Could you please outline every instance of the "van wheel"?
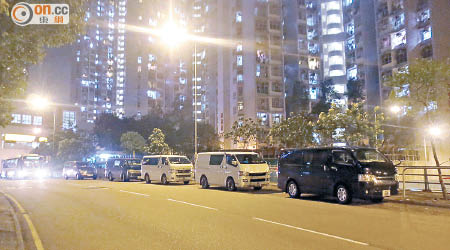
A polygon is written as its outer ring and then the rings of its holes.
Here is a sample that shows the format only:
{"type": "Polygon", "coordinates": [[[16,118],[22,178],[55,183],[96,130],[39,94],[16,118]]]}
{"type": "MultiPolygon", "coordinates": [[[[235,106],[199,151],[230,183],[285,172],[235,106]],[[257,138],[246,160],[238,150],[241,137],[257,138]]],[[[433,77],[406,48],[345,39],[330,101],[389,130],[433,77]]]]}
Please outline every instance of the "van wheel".
{"type": "Polygon", "coordinates": [[[201,187],[204,189],[210,188],[209,187],[208,181],[206,176],[202,176],[200,180],[201,187]]]}
{"type": "Polygon", "coordinates": [[[112,175],[112,173],[108,173],[108,179],[109,181],[113,181],[114,179],[112,175]]]}
{"type": "Polygon", "coordinates": [[[378,203],[382,202],[384,198],[382,197],[379,197],[375,198],[371,198],[370,200],[374,203],[378,203]]]}
{"type": "Polygon", "coordinates": [[[151,181],[148,174],[146,174],[144,178],[146,183],[149,184],[151,183],[151,181]]]}
{"type": "Polygon", "coordinates": [[[235,191],[236,189],[235,183],[233,179],[233,177],[232,179],[231,177],[227,179],[226,186],[228,191],[235,191]]]}
{"type": "Polygon", "coordinates": [[[299,198],[300,196],[300,191],[297,184],[293,181],[289,181],[288,185],[287,186],[287,191],[290,197],[293,198],[299,198]]]}
{"type": "Polygon", "coordinates": [[[254,190],[257,191],[262,189],[262,187],[253,187],[254,190]]]}
{"type": "Polygon", "coordinates": [[[165,174],[163,174],[161,178],[161,183],[165,185],[169,184],[168,183],[168,182],[167,178],[165,174]]]}
{"type": "Polygon", "coordinates": [[[189,181],[184,181],[184,185],[188,185],[189,183],[189,181]]]}
{"type": "Polygon", "coordinates": [[[346,186],[342,185],[338,185],[335,192],[335,196],[337,197],[338,203],[343,204],[349,204],[352,200],[352,196],[349,189],[346,186]]]}

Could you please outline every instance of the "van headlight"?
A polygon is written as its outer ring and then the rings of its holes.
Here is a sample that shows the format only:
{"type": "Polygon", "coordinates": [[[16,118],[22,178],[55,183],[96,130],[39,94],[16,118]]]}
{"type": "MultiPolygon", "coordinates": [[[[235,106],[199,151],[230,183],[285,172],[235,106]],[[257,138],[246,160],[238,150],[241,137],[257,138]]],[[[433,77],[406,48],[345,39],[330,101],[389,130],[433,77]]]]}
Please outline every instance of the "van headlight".
{"type": "Polygon", "coordinates": [[[49,176],[49,171],[45,169],[39,169],[36,173],[36,177],[40,178],[44,178],[49,176]]]}
{"type": "Polygon", "coordinates": [[[376,180],[376,176],[371,174],[359,174],[358,177],[358,181],[361,182],[375,182],[376,180]]]}

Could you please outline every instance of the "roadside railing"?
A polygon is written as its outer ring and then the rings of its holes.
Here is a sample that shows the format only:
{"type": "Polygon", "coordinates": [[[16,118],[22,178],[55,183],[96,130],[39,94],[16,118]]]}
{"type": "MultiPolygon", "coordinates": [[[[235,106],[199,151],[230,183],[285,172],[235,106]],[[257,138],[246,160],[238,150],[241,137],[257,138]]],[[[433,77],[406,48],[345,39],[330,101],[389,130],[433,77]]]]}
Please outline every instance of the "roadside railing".
{"type": "MultiPolygon", "coordinates": [[[[450,170],[450,167],[415,166],[406,166],[402,167],[398,167],[402,169],[401,177],[402,176],[401,184],[402,182],[403,199],[406,195],[406,184],[424,184],[424,190],[429,190],[429,185],[440,185],[440,182],[436,182],[434,179],[440,175],[428,173],[429,170],[450,170]],[[405,173],[412,170],[423,170],[423,173],[405,173]],[[404,176],[421,177],[421,179],[411,178],[413,180],[406,180],[409,179],[404,176]]],[[[441,174],[445,185],[450,185],[450,183],[445,183],[445,181],[450,179],[450,175],[446,174],[441,174]]]]}

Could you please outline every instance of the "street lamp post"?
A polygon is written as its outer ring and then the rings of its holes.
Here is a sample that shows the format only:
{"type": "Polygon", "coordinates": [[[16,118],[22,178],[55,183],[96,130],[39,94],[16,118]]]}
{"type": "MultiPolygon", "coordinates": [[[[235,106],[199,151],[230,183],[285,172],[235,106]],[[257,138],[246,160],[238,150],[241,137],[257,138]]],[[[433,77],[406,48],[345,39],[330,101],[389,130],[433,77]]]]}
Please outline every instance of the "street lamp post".
{"type": "Polygon", "coordinates": [[[197,112],[197,44],[195,40],[187,34],[185,30],[176,25],[176,23],[171,20],[163,26],[165,27],[158,32],[157,31],[157,35],[161,37],[164,42],[170,46],[175,46],[176,44],[184,42],[186,40],[193,40],[194,44],[194,159],[198,158],[197,157],[198,149],[198,135],[197,112]]]}
{"type": "MultiPolygon", "coordinates": [[[[30,95],[27,99],[26,101],[29,106],[33,109],[38,110],[43,110],[51,106],[51,104],[48,99],[42,96],[36,95],[30,95]]],[[[54,153],[55,151],[55,144],[56,124],[56,113],[55,109],[52,109],[53,121],[53,131],[52,136],[53,142],[52,147],[54,153]]]]}

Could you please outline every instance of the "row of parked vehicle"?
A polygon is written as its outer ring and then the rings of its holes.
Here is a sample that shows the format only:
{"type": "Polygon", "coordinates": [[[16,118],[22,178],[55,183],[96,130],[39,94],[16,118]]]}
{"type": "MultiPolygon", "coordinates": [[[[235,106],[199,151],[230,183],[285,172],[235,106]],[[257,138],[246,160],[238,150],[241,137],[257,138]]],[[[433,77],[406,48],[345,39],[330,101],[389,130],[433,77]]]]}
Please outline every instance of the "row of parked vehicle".
{"type": "MultiPolygon", "coordinates": [[[[398,183],[395,165],[376,149],[370,148],[348,147],[324,147],[322,148],[294,149],[287,149],[282,152],[278,161],[278,188],[287,193],[293,198],[299,198],[301,193],[309,193],[323,195],[331,195],[337,198],[338,202],[344,204],[350,203],[354,197],[368,199],[378,203],[385,197],[398,194],[398,183]]],[[[186,156],[174,155],[159,155],[145,156],[142,160],[123,158],[109,159],[104,169],[98,170],[89,167],[87,163],[79,162],[69,162],[64,166],[63,175],[65,179],[72,178],[80,179],[89,178],[96,179],[100,174],[111,181],[117,180],[126,181],[133,179],[143,180],[147,183],[158,182],[165,184],[173,182],[188,184],[194,180],[205,189],[212,185],[225,187],[231,191],[241,188],[251,188],[258,190],[265,186],[269,185],[270,179],[269,165],[256,153],[248,152],[210,152],[206,153],[199,153],[194,166],[186,156]]]]}

